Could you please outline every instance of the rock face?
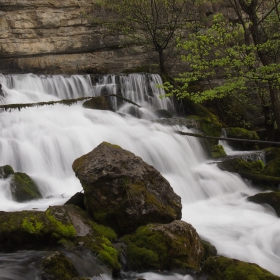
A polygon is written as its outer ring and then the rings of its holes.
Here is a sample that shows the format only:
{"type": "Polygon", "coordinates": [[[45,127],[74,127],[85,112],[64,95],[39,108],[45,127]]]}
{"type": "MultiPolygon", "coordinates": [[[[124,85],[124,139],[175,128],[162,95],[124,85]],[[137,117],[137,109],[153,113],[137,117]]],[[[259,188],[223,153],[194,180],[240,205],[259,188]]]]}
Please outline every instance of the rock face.
{"type": "Polygon", "coordinates": [[[189,270],[199,270],[200,263],[204,255],[204,249],[196,230],[189,224],[183,221],[176,220],[169,224],[149,224],[146,226],[139,227],[135,233],[125,236],[121,239],[126,245],[127,269],[139,271],[147,270],[165,270],[186,272],[189,270]]]}
{"type": "Polygon", "coordinates": [[[175,194],[172,188],[166,179],[162,177],[160,173],[151,166],[145,163],[141,158],[136,156],[132,153],[118,146],[103,142],[91,152],[75,160],[72,166],[84,189],[85,199],[85,204],[88,212],[97,222],[111,227],[117,232],[121,234],[130,233],[140,226],[149,223],[169,223],[175,220],[181,219],[181,200],[179,196],[175,194]]]}
{"type": "MultiPolygon", "coordinates": [[[[93,16],[102,13],[102,7],[96,4],[94,0],[67,0],[63,1],[49,0],[1,0],[0,7],[0,72],[5,73],[22,73],[30,72],[50,74],[61,73],[65,74],[80,73],[106,73],[109,71],[113,73],[126,71],[139,72],[141,67],[145,64],[148,68],[144,71],[149,71],[149,66],[153,63],[157,63],[157,56],[143,51],[139,46],[121,47],[121,35],[105,36],[104,32],[104,28],[97,24],[89,24],[88,20],[82,16],[82,12],[88,12],[93,16]]],[[[105,16],[109,16],[108,12],[105,16]]]]}

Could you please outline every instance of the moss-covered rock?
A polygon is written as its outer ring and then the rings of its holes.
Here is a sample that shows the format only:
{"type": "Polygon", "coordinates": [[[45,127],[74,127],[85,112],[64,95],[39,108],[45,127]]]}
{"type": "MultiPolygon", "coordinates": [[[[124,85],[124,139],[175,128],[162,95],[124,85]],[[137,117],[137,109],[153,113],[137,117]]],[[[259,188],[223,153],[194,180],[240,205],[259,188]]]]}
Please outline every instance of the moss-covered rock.
{"type": "Polygon", "coordinates": [[[11,192],[12,196],[15,201],[22,202],[41,198],[42,196],[36,184],[27,174],[19,172],[15,172],[17,173],[14,173],[10,184],[11,192]]]}
{"type": "Polygon", "coordinates": [[[85,108],[93,109],[104,110],[113,110],[111,105],[107,98],[103,96],[97,96],[99,97],[94,97],[89,100],[85,101],[82,106],[85,108]]]}
{"type": "Polygon", "coordinates": [[[175,221],[169,224],[147,224],[149,225],[139,227],[134,234],[126,235],[120,239],[126,244],[127,268],[129,270],[145,271],[150,270],[170,270],[184,272],[189,271],[198,270],[199,266],[204,254],[204,250],[198,235],[193,227],[185,222],[181,221],[175,221]]]}
{"type": "Polygon", "coordinates": [[[9,177],[10,175],[14,174],[14,172],[13,168],[9,165],[4,165],[6,166],[0,166],[0,179],[5,179],[9,177]]]}
{"type": "Polygon", "coordinates": [[[247,161],[241,158],[231,158],[218,163],[219,168],[222,170],[242,174],[240,175],[251,172],[252,173],[258,173],[264,168],[264,164],[261,160],[253,161],[247,161]]]}
{"type": "Polygon", "coordinates": [[[106,265],[116,273],[120,270],[120,264],[118,260],[118,253],[111,242],[116,241],[116,234],[112,229],[96,223],[84,211],[77,207],[72,205],[65,205],[63,206],[51,206],[45,212],[33,211],[9,212],[0,212],[0,251],[9,251],[33,249],[38,249],[42,250],[54,247],[62,247],[68,250],[75,250],[88,249],[96,255],[100,262],[106,265]]]}
{"type": "Polygon", "coordinates": [[[179,196],[175,194],[172,188],[168,182],[158,171],[130,152],[110,143],[103,142],[91,152],[75,160],[73,164],[73,168],[83,187],[85,196],[85,203],[87,211],[97,222],[108,226],[112,228],[119,234],[124,234],[133,232],[138,226],[150,223],[168,223],[181,218],[181,200],[179,196]]]}
{"type": "Polygon", "coordinates": [[[220,256],[212,257],[207,259],[201,271],[201,277],[198,279],[219,280],[262,280],[276,280],[280,279],[280,277],[274,275],[268,271],[253,263],[248,263],[241,261],[220,256]]]}
{"type": "Polygon", "coordinates": [[[0,211],[0,251],[9,251],[25,249],[34,249],[46,247],[50,245],[51,236],[55,230],[49,222],[44,212],[32,211],[10,212],[6,212],[0,211]]]}
{"type": "Polygon", "coordinates": [[[269,176],[264,173],[265,167],[264,163],[260,160],[252,161],[247,161],[241,158],[235,158],[231,159],[225,160],[222,162],[218,163],[218,167],[222,170],[237,173],[243,178],[250,180],[254,185],[260,187],[264,189],[273,189],[278,188],[278,187],[280,183],[280,177],[273,176],[269,176]]]}
{"type": "Polygon", "coordinates": [[[265,159],[267,163],[273,160],[280,158],[280,148],[274,147],[270,147],[265,149],[264,148],[265,158],[265,159]]]}
{"type": "Polygon", "coordinates": [[[77,270],[71,261],[64,256],[61,252],[57,251],[54,252],[54,253],[47,257],[43,259],[41,263],[42,275],[42,279],[45,280],[73,280],[74,278],[78,279],[79,274],[77,270]]]}
{"type": "Polygon", "coordinates": [[[212,145],[211,153],[211,157],[214,158],[221,158],[227,156],[226,152],[224,151],[224,147],[221,145],[214,145],[213,147],[212,145]]]}
{"type": "Polygon", "coordinates": [[[209,242],[204,240],[200,240],[202,245],[203,245],[204,251],[203,261],[207,260],[208,258],[212,256],[216,256],[217,254],[217,249],[209,242]]]}
{"type": "Polygon", "coordinates": [[[218,163],[218,167],[222,170],[237,173],[243,178],[250,180],[253,184],[264,189],[278,189],[280,182],[280,177],[266,175],[266,167],[261,160],[251,161],[247,161],[241,158],[235,158],[226,160],[222,162],[218,163]]]}
{"type": "Polygon", "coordinates": [[[273,192],[259,193],[253,196],[251,196],[247,198],[248,200],[249,201],[260,204],[267,204],[271,206],[275,211],[278,217],[280,217],[280,191],[277,191],[273,192]]]}
{"type": "Polygon", "coordinates": [[[280,158],[279,158],[268,162],[264,167],[264,168],[261,173],[268,176],[280,177],[280,158]]]}
{"type": "MultiPolygon", "coordinates": [[[[230,138],[234,138],[250,140],[259,140],[259,138],[256,132],[254,131],[250,131],[243,128],[235,127],[225,128],[227,135],[227,137],[230,138]]],[[[257,150],[259,149],[257,144],[253,142],[242,142],[232,141],[231,140],[230,145],[236,149],[241,150],[257,150]]]]}

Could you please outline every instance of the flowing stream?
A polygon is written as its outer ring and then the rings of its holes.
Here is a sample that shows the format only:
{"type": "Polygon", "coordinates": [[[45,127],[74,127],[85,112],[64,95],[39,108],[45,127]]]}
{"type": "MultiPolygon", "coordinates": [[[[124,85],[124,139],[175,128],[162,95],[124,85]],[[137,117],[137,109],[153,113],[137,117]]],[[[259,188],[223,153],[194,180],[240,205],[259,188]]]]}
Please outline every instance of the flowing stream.
{"type": "MultiPolygon", "coordinates": [[[[40,76],[27,74],[23,75],[0,75],[0,81],[5,97],[0,99],[0,104],[27,103],[111,94],[119,94],[141,105],[141,109],[110,96],[114,108],[117,112],[86,109],[82,107],[82,102],[69,106],[59,104],[50,106],[24,108],[20,110],[0,111],[0,166],[9,164],[18,172],[24,172],[31,176],[37,183],[43,196],[41,200],[22,203],[12,201],[9,186],[9,180],[0,179],[0,211],[17,211],[25,209],[45,210],[49,206],[62,204],[78,191],[82,190],[79,180],[75,176],[71,166],[74,160],[84,154],[89,152],[103,141],[119,145],[141,157],[148,163],[154,166],[170,183],[176,193],[181,196],[183,207],[183,220],[193,225],[202,238],[211,242],[217,249],[219,254],[244,261],[256,263],[275,274],[280,275],[280,221],[270,208],[248,202],[246,197],[259,192],[234,174],[222,171],[213,163],[208,161],[197,138],[179,135],[173,132],[177,129],[188,131],[186,127],[169,127],[150,121],[157,118],[153,110],[162,109],[175,110],[170,100],[158,98],[164,92],[156,86],[162,82],[158,75],[133,74],[129,75],[111,75],[92,78],[88,76],[40,76]]],[[[146,273],[136,276],[148,279],[193,279],[189,276],[175,275],[163,277],[153,273],[146,273]]],[[[0,274],[6,273],[2,264],[0,274]]],[[[6,258],[1,253],[0,258],[6,258]]]]}

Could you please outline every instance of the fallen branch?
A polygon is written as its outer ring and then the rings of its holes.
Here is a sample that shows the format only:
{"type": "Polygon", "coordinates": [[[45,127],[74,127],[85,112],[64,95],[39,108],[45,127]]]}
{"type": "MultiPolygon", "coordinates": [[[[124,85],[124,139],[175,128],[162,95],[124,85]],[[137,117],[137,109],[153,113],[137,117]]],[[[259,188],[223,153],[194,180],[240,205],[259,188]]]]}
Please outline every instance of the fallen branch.
{"type": "Polygon", "coordinates": [[[183,135],[191,136],[201,138],[209,139],[213,139],[227,141],[245,142],[249,142],[258,143],[267,144],[280,145],[280,142],[269,141],[257,140],[245,139],[231,138],[219,137],[207,136],[199,134],[193,133],[184,132],[180,131],[176,131],[178,134],[183,135]]]}
{"type": "MultiPolygon", "coordinates": [[[[42,106],[49,105],[61,104],[70,106],[71,105],[80,101],[87,100],[94,98],[94,97],[90,96],[92,97],[83,97],[75,99],[65,99],[57,101],[40,102],[36,103],[30,103],[14,104],[10,104],[0,105],[0,109],[4,109],[6,111],[10,109],[16,109],[21,110],[22,108],[33,107],[38,107],[42,106]]],[[[141,107],[136,103],[119,95],[113,94],[110,94],[106,95],[102,95],[105,97],[110,97],[110,96],[114,97],[119,98],[136,106],[141,107]]]]}

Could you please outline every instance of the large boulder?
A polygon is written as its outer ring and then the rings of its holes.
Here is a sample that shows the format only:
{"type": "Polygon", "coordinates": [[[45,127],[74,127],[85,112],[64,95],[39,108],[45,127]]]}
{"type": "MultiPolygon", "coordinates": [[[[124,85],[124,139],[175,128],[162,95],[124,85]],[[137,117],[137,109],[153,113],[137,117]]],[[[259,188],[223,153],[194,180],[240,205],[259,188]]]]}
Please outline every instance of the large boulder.
{"type": "Polygon", "coordinates": [[[125,243],[126,265],[127,270],[145,271],[146,270],[165,270],[176,271],[184,273],[195,270],[199,270],[200,264],[204,255],[204,249],[196,230],[189,224],[183,221],[176,220],[168,224],[147,224],[149,225],[139,227],[133,234],[126,235],[120,240],[125,243]]]}
{"type": "Polygon", "coordinates": [[[126,150],[118,146],[103,142],[89,153],[75,160],[72,166],[83,187],[85,196],[85,203],[88,213],[99,223],[112,227],[117,233],[122,234],[131,233],[139,226],[151,223],[169,223],[175,220],[181,219],[181,210],[182,208],[180,196],[176,195],[168,182],[156,169],[144,162],[141,158],[126,150]]]}

